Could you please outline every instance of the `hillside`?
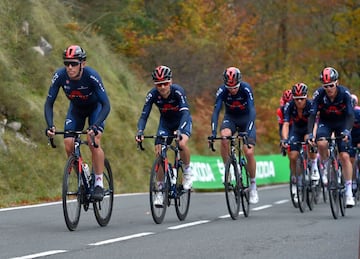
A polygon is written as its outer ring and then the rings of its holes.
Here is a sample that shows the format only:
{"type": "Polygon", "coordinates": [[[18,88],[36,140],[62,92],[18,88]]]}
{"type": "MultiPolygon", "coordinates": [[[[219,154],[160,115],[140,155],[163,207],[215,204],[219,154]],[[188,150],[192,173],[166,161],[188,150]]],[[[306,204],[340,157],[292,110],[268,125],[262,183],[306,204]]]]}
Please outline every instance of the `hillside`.
{"type": "MultiPolygon", "coordinates": [[[[0,67],[1,88],[0,103],[0,119],[9,122],[21,122],[20,133],[32,143],[26,144],[16,137],[16,133],[7,126],[1,136],[8,149],[0,151],[0,197],[1,195],[0,207],[15,204],[34,202],[38,200],[51,200],[60,198],[63,169],[66,158],[61,137],[56,139],[58,149],[52,149],[47,143],[47,139],[43,133],[46,126],[43,115],[43,107],[52,75],[56,68],[62,65],[62,51],[68,44],[80,44],[88,53],[87,65],[96,68],[101,75],[112,105],[112,109],[106,124],[106,129],[102,144],[107,156],[111,162],[115,178],[115,189],[117,193],[139,191],[146,191],[148,179],[147,174],[153,156],[151,143],[145,143],[146,151],[141,153],[137,151],[134,139],[136,124],[144,98],[149,86],[137,79],[124,58],[111,52],[105,41],[99,36],[79,30],[80,26],[73,18],[63,1],[1,1],[0,6],[0,47],[0,67]],[[53,46],[51,52],[44,57],[32,48],[38,45],[42,36],[53,46]],[[28,35],[22,28],[24,22],[28,22],[28,35]]],[[[61,130],[68,102],[61,92],[55,105],[55,125],[61,130]]],[[[149,120],[148,132],[155,130],[156,111],[149,120]]]]}

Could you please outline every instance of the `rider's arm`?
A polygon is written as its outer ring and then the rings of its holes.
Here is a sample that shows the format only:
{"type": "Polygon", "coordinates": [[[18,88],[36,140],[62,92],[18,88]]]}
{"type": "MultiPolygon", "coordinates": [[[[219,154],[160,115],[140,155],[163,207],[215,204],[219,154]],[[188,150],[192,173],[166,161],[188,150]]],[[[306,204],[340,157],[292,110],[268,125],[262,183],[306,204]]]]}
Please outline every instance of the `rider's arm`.
{"type": "Polygon", "coordinates": [[[246,84],[244,89],[247,95],[248,104],[249,112],[249,119],[247,127],[247,132],[250,133],[250,132],[253,128],[255,124],[256,114],[255,106],[254,101],[253,93],[251,88],[250,85],[246,84]]]}
{"type": "Polygon", "coordinates": [[[179,111],[181,114],[179,130],[185,129],[189,121],[190,115],[191,117],[189,107],[186,96],[185,91],[183,88],[179,87],[175,92],[175,94],[179,101],[179,111]]]}
{"type": "Polygon", "coordinates": [[[211,127],[212,135],[215,136],[216,136],[217,130],[218,119],[221,108],[222,108],[223,98],[224,89],[221,87],[217,90],[215,104],[214,109],[212,114],[211,123],[211,127]]]}
{"type": "Polygon", "coordinates": [[[101,103],[102,107],[100,111],[96,121],[94,124],[96,125],[100,125],[107,117],[110,111],[110,102],[107,94],[104,87],[100,76],[96,73],[95,73],[89,78],[91,78],[93,83],[95,87],[95,93],[96,93],[98,97],[98,101],[101,103]]]}
{"type": "Polygon", "coordinates": [[[146,98],[145,103],[143,107],[141,115],[138,121],[137,126],[138,131],[142,131],[144,130],[146,126],[147,120],[152,109],[153,99],[155,93],[152,91],[151,91],[147,94],[146,98]]]}
{"type": "Polygon", "coordinates": [[[313,95],[314,96],[311,104],[310,113],[308,120],[307,129],[308,134],[309,134],[313,135],[314,127],[318,111],[318,103],[320,99],[319,90],[316,90],[313,95]]]}
{"type": "Polygon", "coordinates": [[[52,79],[52,83],[50,86],[46,100],[44,107],[44,114],[48,129],[49,128],[54,126],[53,119],[53,106],[57,97],[60,87],[60,81],[58,72],[55,72],[52,79]]]}

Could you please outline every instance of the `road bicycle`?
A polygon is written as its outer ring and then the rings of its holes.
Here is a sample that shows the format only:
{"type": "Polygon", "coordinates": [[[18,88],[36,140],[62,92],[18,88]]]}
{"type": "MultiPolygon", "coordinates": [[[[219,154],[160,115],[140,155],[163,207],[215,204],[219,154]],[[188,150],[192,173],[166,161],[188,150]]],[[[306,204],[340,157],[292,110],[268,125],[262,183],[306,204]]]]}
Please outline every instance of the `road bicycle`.
{"type": "Polygon", "coordinates": [[[250,178],[249,173],[247,167],[247,162],[245,157],[243,153],[243,145],[250,147],[248,143],[248,136],[246,132],[237,132],[237,134],[232,136],[218,137],[213,138],[208,136],[209,143],[209,147],[214,153],[215,151],[214,144],[213,140],[230,140],[230,150],[229,157],[225,165],[224,185],[225,189],[226,202],[229,213],[232,219],[236,220],[238,217],[240,209],[240,203],[241,201],[244,216],[248,217],[250,209],[250,205],[249,201],[250,195],[250,178]]]}
{"type": "MultiPolygon", "coordinates": [[[[180,151],[178,135],[177,133],[172,136],[165,136],[161,135],[149,136],[144,136],[145,139],[151,138],[152,139],[156,138],[161,139],[161,153],[156,157],[151,170],[150,177],[149,191],[150,205],[153,220],[156,224],[160,224],[163,222],[167,209],[171,204],[172,199],[175,206],[176,214],[179,220],[182,221],[186,218],[188,213],[190,204],[191,190],[184,190],[182,183],[184,171],[183,162],[180,157],[180,151]],[[173,164],[169,163],[168,150],[173,150],[174,158],[173,164]],[[159,205],[156,204],[155,200],[159,194],[163,197],[163,204],[159,205]],[[173,138],[175,144],[173,144],[173,138]]],[[[138,149],[143,150],[142,142],[138,142],[138,149]]]]}
{"type": "Polygon", "coordinates": [[[307,142],[303,141],[291,142],[291,144],[296,145],[300,145],[299,153],[296,164],[296,173],[297,181],[296,188],[297,186],[298,206],[301,213],[305,212],[306,208],[305,202],[310,210],[313,210],[315,201],[317,194],[317,181],[311,180],[311,176],[310,172],[311,168],[308,157],[307,150],[307,142]]]}
{"type": "Polygon", "coordinates": [[[341,140],[344,136],[338,136],[336,137],[322,137],[318,140],[324,140],[328,141],[329,158],[324,164],[323,162],[322,168],[326,168],[327,170],[328,185],[327,187],[331,210],[334,219],[338,219],[340,210],[341,215],[345,216],[346,201],[345,192],[345,188],[344,179],[342,175],[341,169],[341,165],[338,159],[337,141],[341,140]]]}
{"type": "Polygon", "coordinates": [[[355,151],[355,155],[353,165],[353,186],[352,191],[353,189],[353,194],[356,204],[359,204],[360,200],[360,171],[359,173],[360,167],[360,147],[353,147],[351,148],[355,151]]]}
{"type": "MultiPolygon", "coordinates": [[[[95,142],[95,137],[91,135],[91,143],[81,139],[81,135],[87,134],[87,131],[56,131],[55,134],[59,135],[69,134],[74,135],[74,149],[71,155],[69,156],[64,169],[62,191],[62,200],[63,212],[66,225],[70,231],[74,231],[77,227],[79,222],[81,210],[81,206],[83,206],[84,211],[88,211],[91,203],[93,206],[95,217],[100,226],[106,226],[109,222],[112,214],[114,194],[112,169],[109,162],[106,158],[104,161],[104,172],[103,176],[104,192],[104,198],[100,201],[95,201],[93,197],[95,177],[93,170],[88,170],[80,149],[81,145],[93,145],[96,149],[98,146],[95,142]]],[[[48,139],[53,148],[56,148],[53,137],[48,139]]]]}

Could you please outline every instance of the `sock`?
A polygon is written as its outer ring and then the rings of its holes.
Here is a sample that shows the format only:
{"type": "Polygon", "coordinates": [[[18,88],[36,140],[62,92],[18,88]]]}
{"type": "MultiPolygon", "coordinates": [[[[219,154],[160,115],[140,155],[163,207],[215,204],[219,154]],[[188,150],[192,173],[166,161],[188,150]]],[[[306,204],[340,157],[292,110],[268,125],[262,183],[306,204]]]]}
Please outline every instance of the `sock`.
{"type": "Polygon", "coordinates": [[[318,169],[317,163],[317,159],[311,159],[312,166],[311,164],[312,171],[311,169],[312,172],[316,171],[320,171],[318,169]]]}
{"type": "Polygon", "coordinates": [[[98,186],[103,187],[103,172],[102,174],[98,174],[100,175],[95,174],[95,187],[98,186]]]}
{"type": "Polygon", "coordinates": [[[346,196],[353,196],[352,191],[352,180],[346,180],[345,184],[345,188],[346,196]]]}
{"type": "Polygon", "coordinates": [[[250,178],[251,188],[251,190],[256,190],[256,178],[250,178]]]}
{"type": "Polygon", "coordinates": [[[292,175],[291,178],[292,183],[295,184],[296,182],[296,176],[292,175]]]}

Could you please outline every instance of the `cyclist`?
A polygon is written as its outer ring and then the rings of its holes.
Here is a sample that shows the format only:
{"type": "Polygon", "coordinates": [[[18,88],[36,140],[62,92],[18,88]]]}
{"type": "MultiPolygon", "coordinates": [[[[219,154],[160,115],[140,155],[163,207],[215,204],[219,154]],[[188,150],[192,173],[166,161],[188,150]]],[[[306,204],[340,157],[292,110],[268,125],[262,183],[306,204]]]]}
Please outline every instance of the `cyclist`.
{"type": "MultiPolygon", "coordinates": [[[[358,106],[358,99],[356,95],[352,93],[351,98],[352,96],[352,101],[354,112],[354,122],[353,127],[351,131],[352,146],[355,147],[360,147],[360,106],[358,106]]],[[[353,188],[354,195],[357,190],[356,173],[355,175],[355,171],[352,177],[353,177],[352,190],[353,188]]],[[[352,164],[354,164],[355,158],[356,153],[354,149],[351,149],[350,153],[350,157],[352,164]]]]}
{"type": "MultiPolygon", "coordinates": [[[[308,89],[307,85],[303,83],[296,83],[292,88],[292,92],[293,100],[286,104],[284,110],[284,123],[282,131],[283,140],[282,138],[282,144],[284,148],[288,148],[288,143],[290,143],[290,147],[290,151],[288,155],[290,162],[291,180],[293,184],[292,187],[292,192],[295,200],[297,199],[296,194],[296,185],[297,180],[301,181],[301,176],[297,176],[300,178],[296,180],[296,164],[297,158],[300,150],[301,144],[291,144],[293,142],[298,142],[306,140],[307,134],[307,127],[309,115],[310,115],[311,101],[309,100],[307,95],[308,89]],[[292,126],[290,130],[290,121],[293,121],[292,126]]],[[[318,181],[320,177],[318,170],[317,161],[317,154],[314,152],[310,152],[310,148],[307,149],[308,154],[311,164],[311,180],[318,181]]]]}
{"type": "MultiPolygon", "coordinates": [[[[279,128],[279,132],[280,140],[282,140],[283,139],[282,134],[282,129],[284,122],[284,108],[286,104],[292,100],[292,90],[290,89],[284,91],[280,100],[280,105],[277,109],[276,114],[277,112],[277,117],[279,128]]],[[[291,121],[290,124],[291,126],[291,121]]]]}
{"type": "MultiPolygon", "coordinates": [[[[223,102],[225,105],[225,114],[220,129],[220,133],[222,137],[234,135],[238,126],[240,132],[247,132],[249,137],[249,143],[250,147],[244,144],[244,153],[246,157],[251,180],[250,203],[255,204],[259,201],[256,185],[256,163],[254,155],[254,151],[256,140],[256,129],[255,124],[256,114],[252,89],[250,85],[246,82],[242,81],[242,76],[240,70],[235,67],[230,67],[224,70],[223,76],[224,84],[219,87],[216,94],[215,106],[212,114],[211,123],[212,138],[216,138],[218,119],[223,102]]],[[[221,145],[221,154],[224,164],[229,156],[229,140],[222,140],[221,145]]],[[[213,141],[212,139],[208,141],[213,141]]]]}
{"type": "MultiPolygon", "coordinates": [[[[92,163],[95,174],[94,197],[95,200],[102,200],[103,196],[103,185],[104,157],[104,152],[100,145],[101,136],[104,130],[104,122],[110,111],[110,103],[101,78],[97,71],[90,67],[86,67],[86,53],[83,48],[77,45],[71,45],[64,50],[63,55],[64,66],[55,71],[45,104],[44,110],[45,118],[47,124],[46,135],[52,138],[56,129],[53,120],[53,106],[58,94],[60,88],[62,88],[66,96],[70,102],[64,125],[64,131],[73,130],[79,131],[84,129],[86,117],[89,123],[87,140],[90,141],[90,135],[95,135],[95,142],[100,146],[95,149],[93,145],[89,145],[92,157],[92,163]]],[[[64,139],[65,151],[69,157],[74,147],[74,136],[69,134],[64,134],[64,139]]]]}
{"type": "MultiPolygon", "coordinates": [[[[160,112],[160,118],[157,135],[172,135],[175,130],[181,134],[179,138],[180,155],[184,164],[183,187],[186,191],[192,188],[192,174],[190,164],[190,151],[187,144],[192,132],[192,120],[186,96],[185,91],[182,87],[172,82],[172,72],[169,67],[163,65],[156,67],[152,73],[152,77],[155,86],[148,92],[142,112],[137,125],[137,129],[136,142],[142,142],[144,130],[153,105],[154,104],[157,106],[160,112]]],[[[161,139],[157,138],[155,141],[155,152],[158,156],[161,152],[161,139]]],[[[163,202],[162,192],[159,192],[154,202],[155,205],[162,206],[163,202]]],[[[162,182],[159,182],[158,185],[161,190],[162,182]]]]}
{"type": "MultiPolygon", "coordinates": [[[[342,135],[345,137],[341,140],[337,141],[340,159],[342,167],[342,171],[345,181],[346,206],[350,207],[354,206],[354,201],[352,193],[352,166],[350,160],[349,151],[347,147],[349,142],[351,144],[351,135],[350,133],[353,125],[354,115],[351,99],[351,94],[347,88],[338,83],[339,75],[337,70],[331,67],[326,67],[321,71],[320,78],[322,85],[314,92],[312,105],[308,125],[309,141],[313,146],[315,141],[318,147],[318,151],[320,155],[321,162],[325,164],[328,158],[328,142],[323,140],[319,141],[318,139],[322,137],[330,137],[333,131],[336,137],[342,135]],[[315,120],[318,110],[319,112],[319,123],[316,131],[316,135],[313,134],[315,120]]],[[[324,169],[324,175],[328,174],[326,166],[324,169]]]]}

